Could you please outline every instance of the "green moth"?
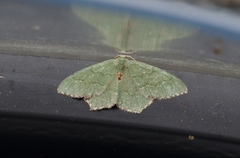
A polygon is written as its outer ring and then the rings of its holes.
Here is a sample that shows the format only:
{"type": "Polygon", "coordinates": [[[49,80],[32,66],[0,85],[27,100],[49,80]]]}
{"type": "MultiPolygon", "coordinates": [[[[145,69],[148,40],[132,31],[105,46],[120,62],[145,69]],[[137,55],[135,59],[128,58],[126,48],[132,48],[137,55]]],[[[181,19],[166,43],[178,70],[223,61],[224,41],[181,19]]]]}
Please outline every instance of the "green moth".
{"type": "Polygon", "coordinates": [[[104,108],[110,108],[115,105],[119,108],[125,111],[135,113],[141,113],[143,109],[150,105],[154,99],[165,99],[181,95],[188,92],[186,85],[178,78],[170,74],[163,70],[158,68],[135,60],[130,56],[123,55],[115,56],[115,59],[110,59],[83,69],[74,73],[62,81],[57,89],[58,93],[62,94],[67,95],[74,98],[83,98],[89,105],[91,110],[100,110],[104,108]]]}

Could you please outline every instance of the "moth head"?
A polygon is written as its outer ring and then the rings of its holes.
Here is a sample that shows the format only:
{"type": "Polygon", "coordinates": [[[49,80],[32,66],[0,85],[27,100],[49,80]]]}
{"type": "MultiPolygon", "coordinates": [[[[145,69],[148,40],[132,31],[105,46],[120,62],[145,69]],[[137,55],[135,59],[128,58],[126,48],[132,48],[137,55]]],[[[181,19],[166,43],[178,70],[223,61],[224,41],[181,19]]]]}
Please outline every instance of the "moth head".
{"type": "Polygon", "coordinates": [[[119,57],[114,60],[116,60],[115,65],[116,65],[116,69],[119,71],[123,71],[126,67],[126,65],[127,61],[129,60],[124,57],[119,57]]]}

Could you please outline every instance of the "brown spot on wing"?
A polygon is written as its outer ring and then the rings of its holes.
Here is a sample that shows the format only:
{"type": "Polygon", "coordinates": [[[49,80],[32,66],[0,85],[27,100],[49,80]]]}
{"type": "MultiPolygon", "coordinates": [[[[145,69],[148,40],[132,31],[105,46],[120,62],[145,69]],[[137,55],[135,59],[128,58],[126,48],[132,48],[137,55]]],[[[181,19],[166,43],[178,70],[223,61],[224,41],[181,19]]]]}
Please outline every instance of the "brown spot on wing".
{"type": "Polygon", "coordinates": [[[122,78],[123,76],[123,73],[120,72],[117,74],[118,77],[119,82],[122,78]]]}

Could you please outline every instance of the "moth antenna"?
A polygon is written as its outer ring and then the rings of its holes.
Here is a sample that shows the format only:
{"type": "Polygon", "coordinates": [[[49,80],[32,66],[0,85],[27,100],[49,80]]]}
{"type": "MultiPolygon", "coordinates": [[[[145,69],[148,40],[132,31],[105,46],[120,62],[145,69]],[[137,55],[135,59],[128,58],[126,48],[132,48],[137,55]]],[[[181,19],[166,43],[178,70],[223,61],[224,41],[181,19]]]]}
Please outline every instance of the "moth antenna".
{"type": "Polygon", "coordinates": [[[133,60],[136,60],[134,58],[128,55],[118,55],[113,59],[116,59],[120,57],[129,58],[133,60]]]}

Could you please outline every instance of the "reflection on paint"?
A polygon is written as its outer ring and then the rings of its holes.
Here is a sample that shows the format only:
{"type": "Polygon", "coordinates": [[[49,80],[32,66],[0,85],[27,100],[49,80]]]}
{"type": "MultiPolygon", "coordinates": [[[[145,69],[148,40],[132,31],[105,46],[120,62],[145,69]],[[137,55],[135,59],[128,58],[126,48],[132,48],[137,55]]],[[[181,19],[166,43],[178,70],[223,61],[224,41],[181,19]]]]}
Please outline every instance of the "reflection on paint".
{"type": "Polygon", "coordinates": [[[161,50],[161,44],[166,41],[189,36],[197,32],[197,29],[190,28],[182,24],[177,26],[177,23],[172,23],[158,19],[144,16],[137,16],[130,13],[122,12],[118,11],[102,10],[99,8],[72,5],[73,11],[76,15],[89,24],[95,27],[104,37],[103,43],[110,46],[115,47],[118,51],[123,53],[130,52],[141,51],[145,50],[152,51],[161,50]]]}

